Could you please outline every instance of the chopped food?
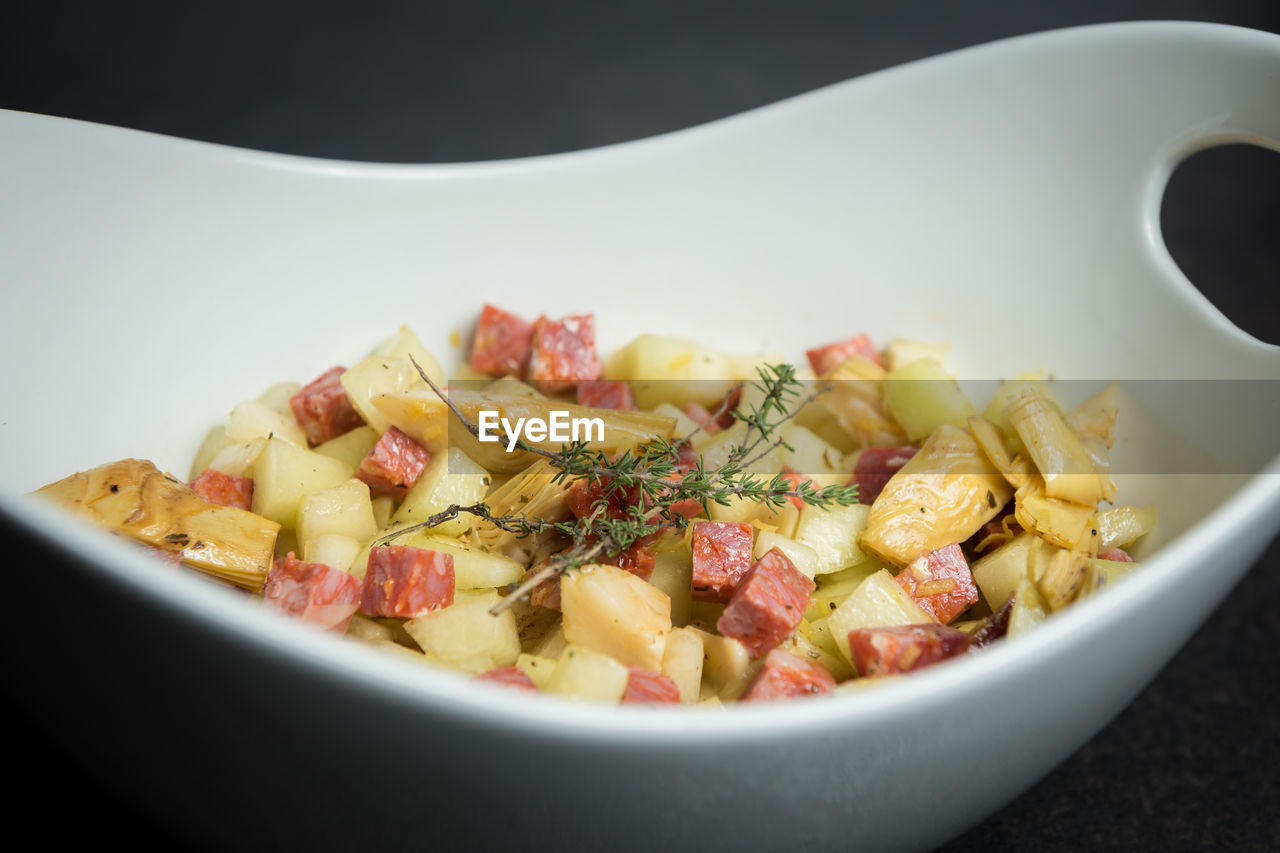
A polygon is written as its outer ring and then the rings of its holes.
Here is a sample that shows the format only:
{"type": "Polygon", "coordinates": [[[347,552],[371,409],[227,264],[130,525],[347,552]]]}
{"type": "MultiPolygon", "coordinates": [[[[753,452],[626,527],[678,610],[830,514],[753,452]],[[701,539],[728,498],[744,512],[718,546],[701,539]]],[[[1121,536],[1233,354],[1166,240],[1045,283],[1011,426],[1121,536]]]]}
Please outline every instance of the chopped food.
{"type": "Polygon", "coordinates": [[[1024,378],[1002,384],[989,401],[971,401],[944,365],[947,348],[896,338],[882,353],[864,333],[804,353],[817,381],[809,386],[781,356],[733,355],[683,338],[642,334],[602,362],[590,312],[529,320],[485,304],[464,364],[449,374],[407,326],[347,368],[333,367],[305,385],[283,381],[238,404],[205,436],[189,468],[190,486],[143,460],[126,459],[52,482],[36,493],[160,556],[258,596],[264,606],[310,626],[510,690],[588,702],[700,706],[823,697],[843,682],[909,673],[1000,644],[1131,575],[1156,520],[1155,509],[1117,504],[1110,470],[1120,397],[1113,383],[1072,409],[1058,401],[1049,382],[1024,378]]]}
{"type": "Polygon", "coordinates": [[[309,444],[313,446],[320,445],[364,424],[364,420],[354,407],[341,383],[341,378],[347,369],[341,366],[334,366],[290,397],[289,405],[309,444]]]}

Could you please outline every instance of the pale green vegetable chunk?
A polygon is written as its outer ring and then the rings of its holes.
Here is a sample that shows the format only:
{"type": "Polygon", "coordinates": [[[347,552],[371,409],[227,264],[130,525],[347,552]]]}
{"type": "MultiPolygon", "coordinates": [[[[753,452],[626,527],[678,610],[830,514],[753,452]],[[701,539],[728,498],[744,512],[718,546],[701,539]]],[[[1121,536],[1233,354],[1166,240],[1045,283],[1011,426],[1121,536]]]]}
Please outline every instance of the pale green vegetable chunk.
{"type": "Polygon", "coordinates": [[[297,513],[303,498],[314,492],[340,485],[353,478],[354,472],[351,467],[340,461],[286,442],[279,438],[270,438],[253,464],[254,490],[252,500],[252,511],[276,522],[285,530],[292,531],[295,527],[297,513]]]}
{"type": "Polygon", "coordinates": [[[403,627],[423,651],[441,663],[471,673],[480,673],[492,668],[513,665],[521,653],[519,638],[514,614],[509,608],[495,616],[489,612],[499,601],[498,593],[491,591],[460,600],[447,607],[420,615],[405,622],[403,627]]]}
{"type": "Polygon", "coordinates": [[[578,700],[617,703],[625,692],[630,673],[625,665],[605,654],[585,647],[570,645],[564,651],[546,685],[547,692],[578,700]]]}
{"type": "Polygon", "coordinates": [[[939,425],[946,424],[963,428],[976,412],[953,377],[934,358],[924,357],[887,373],[884,389],[887,404],[895,419],[913,442],[927,438],[939,425]]]}
{"type": "Polygon", "coordinates": [[[937,621],[921,610],[887,570],[881,570],[865,579],[840,606],[827,617],[827,625],[841,652],[849,663],[853,663],[848,638],[849,632],[855,629],[921,624],[937,621]]]}

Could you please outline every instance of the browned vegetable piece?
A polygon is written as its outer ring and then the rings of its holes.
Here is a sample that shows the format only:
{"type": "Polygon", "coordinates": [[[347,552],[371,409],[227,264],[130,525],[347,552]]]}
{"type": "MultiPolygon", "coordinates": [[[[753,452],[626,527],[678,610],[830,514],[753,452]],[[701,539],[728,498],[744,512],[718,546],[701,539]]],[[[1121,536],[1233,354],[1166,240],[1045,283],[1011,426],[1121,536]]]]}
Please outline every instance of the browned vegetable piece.
{"type": "Polygon", "coordinates": [[[861,546],[895,565],[905,565],[921,555],[955,542],[965,541],[984,524],[996,516],[1012,495],[1011,486],[988,459],[972,436],[965,430],[944,423],[929,437],[916,455],[891,478],[870,509],[867,528],[862,537],[861,546]]]}
{"type": "Polygon", "coordinates": [[[34,494],[51,501],[92,522],[162,550],[179,554],[183,562],[205,573],[253,591],[260,590],[271,567],[279,524],[243,509],[210,504],[184,484],[160,472],[151,461],[125,459],[72,475],[39,489],[34,494]]]}

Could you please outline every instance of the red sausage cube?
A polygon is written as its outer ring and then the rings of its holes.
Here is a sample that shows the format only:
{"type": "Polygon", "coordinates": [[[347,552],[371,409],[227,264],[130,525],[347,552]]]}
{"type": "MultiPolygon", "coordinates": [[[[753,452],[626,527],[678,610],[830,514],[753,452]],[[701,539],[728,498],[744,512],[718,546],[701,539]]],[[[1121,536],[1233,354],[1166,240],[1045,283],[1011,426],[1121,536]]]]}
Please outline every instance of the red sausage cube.
{"type": "Polygon", "coordinates": [[[835,686],[835,680],[828,670],[816,661],[806,660],[778,649],[768,652],[760,671],[750,687],[742,697],[742,701],[778,700],[831,693],[835,686]]]}
{"type": "Polygon", "coordinates": [[[960,545],[954,543],[916,558],[899,572],[895,579],[920,608],[943,624],[949,623],[980,599],[978,591],[960,545]]]}
{"type": "Polygon", "coordinates": [[[624,381],[592,380],[585,380],[578,383],[577,390],[577,401],[580,405],[598,408],[633,411],[637,409],[633,391],[629,383],[624,381]]]}
{"type": "Polygon", "coordinates": [[[348,573],[324,564],[297,560],[293,552],[289,552],[282,560],[278,560],[268,575],[263,590],[264,603],[268,606],[296,616],[335,634],[345,633],[360,601],[360,581],[348,573]]]}
{"type": "Polygon", "coordinates": [[[867,335],[863,333],[848,339],[809,350],[806,353],[811,366],[816,374],[822,376],[828,373],[853,356],[860,355],[883,367],[883,361],[881,355],[867,335]]]}
{"type": "Polygon", "coordinates": [[[674,681],[665,675],[629,666],[629,675],[627,685],[621,700],[622,703],[679,703],[680,699],[678,688],[674,681]]]}
{"type": "Polygon", "coordinates": [[[851,480],[851,484],[857,485],[859,502],[868,505],[872,504],[879,495],[891,477],[916,454],[917,448],[910,446],[901,447],[869,447],[862,450],[857,458],[851,480]]]}
{"type": "Polygon", "coordinates": [[[728,602],[736,588],[752,567],[753,527],[747,523],[700,521],[694,523],[691,546],[692,556],[692,570],[691,593],[694,600],[728,602]]]}
{"type": "Polygon", "coordinates": [[[803,617],[808,601],[815,588],[814,582],[797,569],[781,550],[774,548],[757,561],[735,590],[717,623],[719,634],[739,640],[748,650],[753,658],[759,657],[775,647],[795,629],[803,617]]]}
{"type": "Polygon", "coordinates": [[[252,502],[253,480],[248,477],[229,475],[213,469],[206,469],[191,482],[190,487],[207,502],[218,505],[237,508],[250,511],[252,502]]]}
{"type": "Polygon", "coordinates": [[[363,459],[356,473],[356,477],[368,485],[373,494],[401,499],[415,482],[430,459],[430,453],[406,434],[392,425],[363,459]]]}
{"type": "Polygon", "coordinates": [[[683,408],[683,412],[708,435],[713,435],[722,431],[718,418],[714,418],[711,412],[699,403],[695,401],[687,401],[683,408]]]}
{"type": "Polygon", "coordinates": [[[656,562],[656,554],[652,549],[639,542],[635,543],[615,555],[602,557],[600,562],[616,566],[635,575],[643,580],[649,580],[653,573],[656,562]]]}
{"type": "Polygon", "coordinates": [[[514,376],[522,378],[526,375],[530,358],[533,332],[533,325],[521,318],[486,303],[482,309],[469,362],[476,370],[496,376],[514,376]]]}
{"type": "Polygon", "coordinates": [[[853,663],[861,675],[869,677],[905,673],[926,667],[963,653],[967,650],[969,638],[963,631],[936,623],[927,624],[853,629],[848,635],[853,663]]]}
{"type": "Polygon", "coordinates": [[[1131,556],[1123,549],[1118,547],[1113,547],[1098,553],[1098,559],[1116,562],[1135,562],[1131,556]]]}
{"type": "Polygon", "coordinates": [[[389,545],[372,548],[370,552],[360,599],[360,609],[370,616],[381,617],[411,618],[426,612],[443,608],[453,604],[455,585],[452,555],[408,546],[389,545]]]}
{"type": "Polygon", "coordinates": [[[530,691],[537,692],[537,687],[525,672],[514,665],[492,669],[475,676],[472,680],[487,682],[530,691]]]}
{"type": "Polygon", "coordinates": [[[303,430],[310,445],[318,445],[362,425],[364,421],[352,405],[340,383],[340,378],[347,368],[340,366],[335,366],[291,396],[289,403],[296,420],[303,430]]]}
{"type": "Polygon", "coordinates": [[[602,371],[600,359],[595,344],[595,329],[594,314],[570,315],[555,321],[541,315],[534,323],[528,376],[540,390],[553,393],[571,388],[579,381],[599,379],[602,371]]]}

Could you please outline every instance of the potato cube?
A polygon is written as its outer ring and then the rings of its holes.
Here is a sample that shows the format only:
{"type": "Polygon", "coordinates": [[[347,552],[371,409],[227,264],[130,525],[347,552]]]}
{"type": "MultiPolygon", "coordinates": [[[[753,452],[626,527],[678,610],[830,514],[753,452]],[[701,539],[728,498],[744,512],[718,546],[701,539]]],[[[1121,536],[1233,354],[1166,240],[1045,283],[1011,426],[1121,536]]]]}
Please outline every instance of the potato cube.
{"type": "Polygon", "coordinates": [[[620,701],[626,689],[630,673],[626,666],[607,655],[592,649],[571,644],[564,651],[546,687],[546,691],[572,699],[615,703],[620,701]]]}
{"type": "Polygon", "coordinates": [[[409,390],[423,382],[409,362],[398,358],[374,355],[362,360],[342,374],[340,381],[351,404],[364,420],[379,433],[384,432],[391,423],[371,401],[380,394],[392,394],[409,390]]]}
{"type": "Polygon", "coordinates": [[[834,506],[824,509],[807,503],[801,511],[794,540],[815,552],[817,559],[814,569],[815,576],[839,571],[864,561],[868,557],[859,546],[858,537],[866,529],[870,508],[865,505],[834,506]]]}
{"type": "Polygon", "coordinates": [[[666,639],[672,628],[670,599],[664,592],[623,569],[597,563],[571,571],[561,577],[561,607],[566,638],[571,645],[584,646],[609,655],[625,665],[660,672],[666,639]]]}
{"type": "Polygon", "coordinates": [[[917,605],[887,570],[881,570],[867,578],[854,591],[827,619],[827,624],[841,652],[849,662],[853,663],[849,642],[849,632],[855,629],[930,623],[935,621],[917,605]]]}
{"type": "Polygon", "coordinates": [[[303,498],[314,492],[339,485],[353,478],[354,471],[342,462],[289,443],[279,438],[270,438],[253,464],[254,491],[253,496],[253,511],[280,524],[282,529],[292,531],[295,527],[297,512],[303,498]]]}
{"type": "Polygon", "coordinates": [[[368,486],[359,480],[351,479],[337,486],[312,492],[300,501],[296,517],[297,540],[306,560],[313,560],[310,556],[320,537],[330,535],[349,537],[360,545],[372,539],[377,532],[368,486]]]}
{"type": "Polygon", "coordinates": [[[308,446],[305,434],[291,413],[281,412],[255,400],[239,403],[230,414],[226,428],[226,435],[232,442],[243,443],[259,439],[277,438],[304,449],[308,446]]]}
{"type": "MultiPolygon", "coordinates": [[[[467,506],[483,500],[492,481],[491,475],[459,449],[451,447],[434,455],[404,499],[392,518],[392,523],[405,525],[419,523],[452,505],[467,506]]],[[[460,536],[474,526],[475,518],[465,513],[434,527],[431,531],[448,536],[460,536]]]]}
{"type": "Polygon", "coordinates": [[[356,469],[379,439],[378,431],[367,425],[363,425],[340,435],[313,448],[315,452],[334,458],[356,469]]]}
{"type": "Polygon", "coordinates": [[[500,601],[497,592],[490,593],[456,601],[446,608],[425,613],[404,623],[405,629],[424,652],[444,664],[474,674],[498,667],[514,665],[520,654],[520,644],[514,614],[508,609],[495,616],[488,611],[500,601]]]}
{"type": "Polygon", "coordinates": [[[693,704],[698,701],[703,670],[704,652],[701,635],[696,629],[680,628],[673,628],[667,639],[664,652],[661,672],[672,680],[677,686],[682,704],[693,704]]]}

